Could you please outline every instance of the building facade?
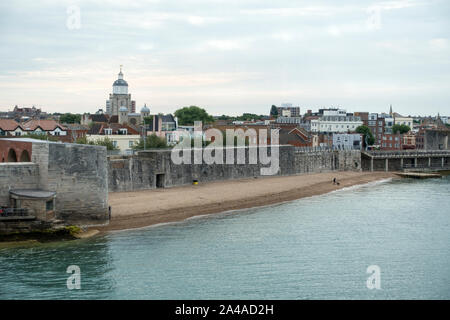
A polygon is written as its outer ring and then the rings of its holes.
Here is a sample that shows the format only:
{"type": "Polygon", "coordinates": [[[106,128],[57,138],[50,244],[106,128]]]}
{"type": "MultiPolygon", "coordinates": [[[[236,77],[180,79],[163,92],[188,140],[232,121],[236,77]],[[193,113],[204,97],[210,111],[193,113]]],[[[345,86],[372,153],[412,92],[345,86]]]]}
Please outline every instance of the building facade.
{"type": "Polygon", "coordinates": [[[314,132],[335,133],[339,133],[354,132],[358,126],[363,124],[359,117],[343,115],[325,115],[319,118],[311,120],[311,131],[314,132]]]}

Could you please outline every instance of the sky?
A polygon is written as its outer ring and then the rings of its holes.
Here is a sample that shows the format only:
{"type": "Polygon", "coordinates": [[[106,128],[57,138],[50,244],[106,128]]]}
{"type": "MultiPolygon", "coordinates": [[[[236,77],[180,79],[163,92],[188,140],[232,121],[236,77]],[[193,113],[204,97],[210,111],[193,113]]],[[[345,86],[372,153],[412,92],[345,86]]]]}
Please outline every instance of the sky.
{"type": "Polygon", "coordinates": [[[388,112],[391,103],[394,111],[404,115],[450,115],[450,0],[403,0],[381,1],[345,0],[336,1],[192,0],[116,0],[94,1],[15,0],[0,2],[0,111],[12,110],[15,105],[39,107],[48,112],[92,113],[104,107],[121,66],[138,111],[146,103],[153,113],[170,113],[183,106],[198,105],[214,115],[238,115],[244,113],[269,114],[270,106],[288,102],[300,107],[303,114],[308,109],[340,107],[349,111],[388,112]]]}

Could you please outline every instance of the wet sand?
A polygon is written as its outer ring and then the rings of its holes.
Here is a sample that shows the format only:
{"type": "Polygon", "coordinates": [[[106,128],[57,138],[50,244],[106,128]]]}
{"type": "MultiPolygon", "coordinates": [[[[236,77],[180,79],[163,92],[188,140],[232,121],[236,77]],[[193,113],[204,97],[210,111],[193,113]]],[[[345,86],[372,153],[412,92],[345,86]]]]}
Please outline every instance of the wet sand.
{"type": "Polygon", "coordinates": [[[395,177],[394,173],[382,172],[332,172],[280,177],[262,177],[246,179],[213,182],[177,187],[129,192],[117,192],[109,194],[109,204],[112,208],[111,220],[108,226],[95,228],[101,231],[107,231],[137,228],[162,223],[181,221],[194,216],[209,214],[232,210],[268,205],[326,193],[342,188],[384,179],[395,177]],[[340,185],[336,185],[331,182],[335,176],[340,185]]]}

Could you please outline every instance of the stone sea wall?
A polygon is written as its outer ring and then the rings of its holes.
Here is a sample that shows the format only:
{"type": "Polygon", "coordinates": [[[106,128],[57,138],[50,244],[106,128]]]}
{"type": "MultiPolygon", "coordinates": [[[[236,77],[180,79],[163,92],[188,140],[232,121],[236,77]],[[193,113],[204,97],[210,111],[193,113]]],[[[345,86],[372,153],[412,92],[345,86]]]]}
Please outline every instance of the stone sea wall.
{"type": "MultiPolygon", "coordinates": [[[[144,151],[132,156],[113,156],[108,158],[108,184],[110,192],[141,190],[190,184],[195,180],[202,182],[256,177],[261,176],[261,168],[269,168],[270,164],[262,165],[258,155],[257,164],[249,164],[249,153],[255,151],[248,148],[244,148],[246,164],[227,164],[227,149],[223,154],[223,164],[206,164],[203,160],[202,164],[176,164],[171,160],[171,150],[158,150],[144,151]]],[[[329,151],[303,152],[292,146],[279,146],[279,169],[275,175],[290,175],[320,172],[327,172],[335,170],[352,170],[361,171],[361,153],[357,151],[329,151]]],[[[236,159],[239,148],[232,148],[236,159]]],[[[191,158],[193,163],[195,151],[191,151],[191,158]]],[[[270,159],[270,148],[268,148],[268,156],[270,159]]]]}

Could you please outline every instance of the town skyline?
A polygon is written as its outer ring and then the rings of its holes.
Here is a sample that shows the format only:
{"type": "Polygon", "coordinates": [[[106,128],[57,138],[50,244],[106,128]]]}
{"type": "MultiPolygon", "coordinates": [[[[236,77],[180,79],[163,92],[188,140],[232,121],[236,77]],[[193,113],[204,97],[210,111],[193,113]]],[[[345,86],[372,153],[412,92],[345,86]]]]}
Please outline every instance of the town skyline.
{"type": "Polygon", "coordinates": [[[183,106],[195,105],[205,108],[212,115],[237,115],[245,112],[258,114],[267,113],[270,105],[291,102],[302,110],[335,107],[343,108],[349,111],[387,112],[391,103],[395,112],[405,115],[427,115],[448,114],[450,98],[450,47],[449,22],[445,14],[450,5],[444,1],[347,1],[339,6],[328,0],[312,5],[300,1],[294,5],[286,0],[271,6],[267,3],[241,2],[211,3],[193,0],[186,2],[132,2],[108,1],[106,5],[98,1],[50,1],[22,6],[20,2],[0,4],[2,32],[0,38],[5,48],[0,54],[4,64],[0,73],[0,111],[7,111],[16,105],[42,108],[49,112],[70,113],[92,112],[103,107],[121,64],[137,107],[150,106],[152,113],[171,113],[183,106]]]}

